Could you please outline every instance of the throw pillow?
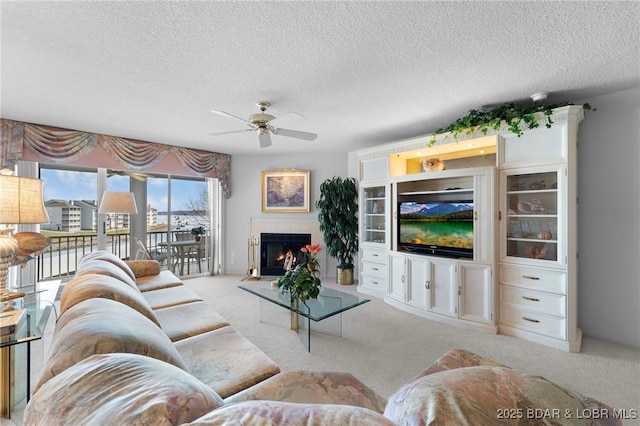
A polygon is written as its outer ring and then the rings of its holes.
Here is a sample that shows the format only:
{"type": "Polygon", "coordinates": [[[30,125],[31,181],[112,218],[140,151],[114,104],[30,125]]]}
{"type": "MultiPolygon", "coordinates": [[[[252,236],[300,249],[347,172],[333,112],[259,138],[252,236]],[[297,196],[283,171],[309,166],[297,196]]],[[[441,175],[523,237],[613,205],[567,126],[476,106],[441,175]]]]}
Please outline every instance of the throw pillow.
{"type": "Polygon", "coordinates": [[[136,278],[158,275],[161,271],[161,267],[160,263],[156,260],[131,260],[125,262],[129,267],[132,271],[136,278]]]}

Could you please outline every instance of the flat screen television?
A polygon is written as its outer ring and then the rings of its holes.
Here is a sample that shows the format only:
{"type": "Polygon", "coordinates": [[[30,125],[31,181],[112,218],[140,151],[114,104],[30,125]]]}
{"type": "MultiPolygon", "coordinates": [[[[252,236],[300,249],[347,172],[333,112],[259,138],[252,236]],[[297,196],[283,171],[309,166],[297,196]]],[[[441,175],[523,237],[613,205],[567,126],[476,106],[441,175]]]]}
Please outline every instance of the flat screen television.
{"type": "Polygon", "coordinates": [[[398,249],[404,251],[430,255],[459,258],[473,258],[474,240],[474,206],[473,201],[462,200],[458,201],[442,201],[426,202],[404,201],[399,203],[398,238],[398,249]]]}

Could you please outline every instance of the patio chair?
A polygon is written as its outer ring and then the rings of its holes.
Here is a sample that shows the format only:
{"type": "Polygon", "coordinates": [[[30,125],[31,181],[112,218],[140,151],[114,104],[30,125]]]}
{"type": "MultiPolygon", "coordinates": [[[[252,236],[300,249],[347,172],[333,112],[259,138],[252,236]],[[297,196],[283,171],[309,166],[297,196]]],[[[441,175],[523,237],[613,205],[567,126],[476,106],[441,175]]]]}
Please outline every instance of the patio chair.
{"type": "Polygon", "coordinates": [[[139,239],[134,237],[136,241],[138,248],[135,258],[137,260],[146,259],[157,260],[162,265],[168,263],[168,252],[164,250],[149,250],[144,243],[144,242],[139,239]]]}

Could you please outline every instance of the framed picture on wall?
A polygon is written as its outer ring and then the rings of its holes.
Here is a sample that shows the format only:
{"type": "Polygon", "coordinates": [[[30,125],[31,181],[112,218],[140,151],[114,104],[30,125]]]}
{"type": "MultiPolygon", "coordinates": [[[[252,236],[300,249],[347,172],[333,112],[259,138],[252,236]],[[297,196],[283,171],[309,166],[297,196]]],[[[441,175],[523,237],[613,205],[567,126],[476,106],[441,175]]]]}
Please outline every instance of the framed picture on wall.
{"type": "Polygon", "coordinates": [[[304,213],[309,212],[309,186],[310,172],[307,170],[283,169],[285,170],[270,170],[261,172],[261,186],[262,212],[280,212],[284,213],[299,212],[304,213]]]}

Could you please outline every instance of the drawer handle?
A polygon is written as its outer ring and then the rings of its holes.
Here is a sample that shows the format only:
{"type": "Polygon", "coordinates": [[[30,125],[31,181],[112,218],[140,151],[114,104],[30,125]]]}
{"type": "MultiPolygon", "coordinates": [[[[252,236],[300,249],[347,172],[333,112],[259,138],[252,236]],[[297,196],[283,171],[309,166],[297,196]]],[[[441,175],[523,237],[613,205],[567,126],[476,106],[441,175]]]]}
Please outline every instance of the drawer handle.
{"type": "Polygon", "coordinates": [[[541,322],[539,320],[533,319],[526,317],[522,317],[522,319],[529,322],[537,323],[541,322]]]}
{"type": "Polygon", "coordinates": [[[540,278],[538,277],[528,275],[524,275],[521,277],[525,279],[536,280],[540,280],[540,278]]]}
{"type": "Polygon", "coordinates": [[[372,282],[374,285],[378,285],[380,283],[376,281],[372,281],[372,282]]]}
{"type": "Polygon", "coordinates": [[[429,290],[430,288],[430,280],[427,280],[425,283],[425,288],[429,290]]]}
{"type": "Polygon", "coordinates": [[[374,267],[372,267],[372,270],[376,271],[380,270],[378,268],[374,267]]]}
{"type": "Polygon", "coordinates": [[[371,255],[373,256],[371,257],[378,257],[379,255],[375,253],[371,255]]]}
{"type": "Polygon", "coordinates": [[[540,301],[540,299],[526,296],[522,296],[523,299],[531,301],[538,302],[540,301]]]}

